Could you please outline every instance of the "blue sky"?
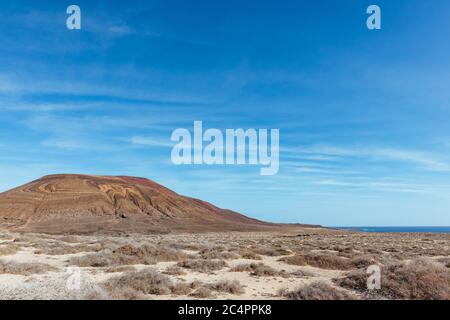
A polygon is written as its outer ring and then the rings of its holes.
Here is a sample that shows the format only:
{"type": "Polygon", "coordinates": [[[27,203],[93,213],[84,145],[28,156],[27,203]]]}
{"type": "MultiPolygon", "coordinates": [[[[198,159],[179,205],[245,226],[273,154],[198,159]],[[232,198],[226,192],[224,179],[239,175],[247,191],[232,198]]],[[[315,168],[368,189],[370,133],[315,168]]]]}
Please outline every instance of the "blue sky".
{"type": "Polygon", "coordinates": [[[450,225],[450,3],[446,0],[426,0],[366,1],[357,0],[275,1],[72,1],[2,1],[0,11],[0,191],[52,173],[77,173],[143,176],[154,180],[180,193],[208,201],[265,220],[333,225],[450,225]],[[280,170],[277,176],[260,176],[258,168],[250,166],[174,166],[170,160],[170,134],[176,127],[192,128],[194,120],[202,120],[205,128],[280,128],[280,170]],[[370,31],[365,27],[366,7],[376,3],[382,8],[382,31],[370,31]],[[66,9],[69,4],[78,4],[82,11],[82,31],[70,31],[65,28],[66,9]]]}

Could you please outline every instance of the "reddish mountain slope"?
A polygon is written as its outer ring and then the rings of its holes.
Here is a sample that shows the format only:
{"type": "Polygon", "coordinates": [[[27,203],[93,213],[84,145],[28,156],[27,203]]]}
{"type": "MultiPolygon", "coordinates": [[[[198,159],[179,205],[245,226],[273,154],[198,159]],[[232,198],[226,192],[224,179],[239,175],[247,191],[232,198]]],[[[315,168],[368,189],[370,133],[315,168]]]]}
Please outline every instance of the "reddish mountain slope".
{"type": "Polygon", "coordinates": [[[14,189],[0,194],[0,223],[16,230],[55,233],[132,232],[160,232],[183,231],[189,232],[212,231],[240,231],[273,230],[287,227],[255,220],[228,210],[223,210],[203,201],[182,196],[150,180],[141,178],[76,175],[50,175],[14,189]]]}

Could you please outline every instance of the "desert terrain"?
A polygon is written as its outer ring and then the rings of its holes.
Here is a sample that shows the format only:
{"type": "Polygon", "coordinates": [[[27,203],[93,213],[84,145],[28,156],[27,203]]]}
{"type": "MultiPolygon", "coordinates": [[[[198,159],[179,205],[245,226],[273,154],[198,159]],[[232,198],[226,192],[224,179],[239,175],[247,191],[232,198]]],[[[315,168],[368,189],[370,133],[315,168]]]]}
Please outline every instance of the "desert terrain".
{"type": "Polygon", "coordinates": [[[180,195],[151,180],[141,178],[63,174],[44,177],[0,194],[0,299],[305,299],[450,299],[450,234],[392,233],[363,233],[322,228],[317,226],[276,224],[257,220],[233,211],[222,209],[204,201],[180,195]],[[367,268],[374,265],[381,267],[381,289],[367,290],[367,268]]]}
{"type": "Polygon", "coordinates": [[[0,299],[293,299],[297,300],[358,299],[450,299],[450,234],[378,234],[303,227],[287,232],[219,232],[164,234],[88,235],[56,235],[14,232],[7,230],[0,232],[0,299]],[[374,264],[381,267],[381,290],[367,290],[367,267],[374,264]]]}

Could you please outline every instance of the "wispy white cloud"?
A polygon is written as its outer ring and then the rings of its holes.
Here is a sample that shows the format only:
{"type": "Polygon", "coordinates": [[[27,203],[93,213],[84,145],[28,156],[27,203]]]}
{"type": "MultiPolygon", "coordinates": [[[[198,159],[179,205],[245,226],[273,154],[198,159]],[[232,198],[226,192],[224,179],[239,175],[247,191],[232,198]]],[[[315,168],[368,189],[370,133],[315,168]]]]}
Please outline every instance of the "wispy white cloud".
{"type": "Polygon", "coordinates": [[[42,142],[41,145],[45,147],[57,148],[71,150],[80,149],[84,149],[88,147],[85,141],[76,140],[62,139],[47,139],[42,142]]]}
{"type": "Polygon", "coordinates": [[[395,148],[373,147],[348,147],[326,146],[315,146],[311,147],[294,149],[292,148],[287,152],[289,153],[297,155],[305,154],[317,156],[330,156],[344,158],[350,158],[359,159],[363,161],[394,161],[414,164],[428,170],[437,171],[450,172],[450,162],[445,160],[445,157],[435,153],[426,151],[395,148]]]}
{"type": "Polygon", "coordinates": [[[337,180],[333,179],[312,181],[313,184],[323,186],[345,188],[365,190],[369,190],[406,193],[428,194],[440,196],[450,197],[450,184],[438,184],[422,183],[424,184],[406,181],[401,182],[399,181],[385,181],[379,178],[365,178],[367,179],[357,181],[349,179],[345,180],[337,180]]]}
{"type": "Polygon", "coordinates": [[[450,172],[450,163],[443,160],[437,155],[427,152],[406,150],[386,148],[387,149],[375,149],[368,152],[374,156],[381,159],[390,159],[400,161],[408,162],[417,164],[434,171],[443,171],[450,172]]]}
{"type": "Polygon", "coordinates": [[[135,30],[130,27],[126,25],[113,25],[108,28],[108,31],[115,35],[120,36],[130,35],[136,32],[135,31],[135,30]]]}
{"type": "Polygon", "coordinates": [[[138,145],[152,147],[172,147],[174,143],[171,143],[169,139],[166,140],[153,138],[151,137],[137,136],[133,136],[130,140],[130,142],[134,145],[138,145]]]}
{"type": "Polygon", "coordinates": [[[72,137],[54,137],[43,140],[40,145],[47,148],[61,149],[67,151],[81,151],[112,152],[118,152],[125,149],[125,146],[119,145],[113,141],[106,141],[102,140],[100,141],[86,137],[82,138],[72,137]]]}

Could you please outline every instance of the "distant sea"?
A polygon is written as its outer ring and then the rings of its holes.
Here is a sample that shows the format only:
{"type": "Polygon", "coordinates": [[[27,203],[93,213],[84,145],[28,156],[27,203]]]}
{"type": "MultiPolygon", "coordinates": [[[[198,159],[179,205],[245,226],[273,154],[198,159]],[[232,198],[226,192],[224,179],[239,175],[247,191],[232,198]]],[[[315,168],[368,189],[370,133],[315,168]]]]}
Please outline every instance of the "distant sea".
{"type": "Polygon", "coordinates": [[[364,232],[370,232],[391,233],[395,233],[404,232],[411,233],[409,232],[418,233],[450,233],[450,226],[432,227],[428,227],[424,226],[422,227],[418,226],[412,227],[371,227],[333,227],[336,229],[346,230],[350,230],[364,232]]]}

